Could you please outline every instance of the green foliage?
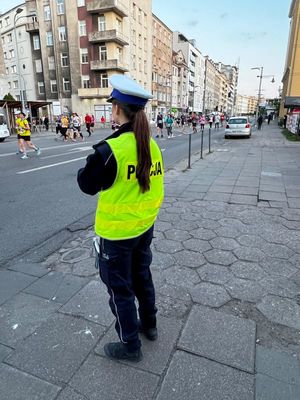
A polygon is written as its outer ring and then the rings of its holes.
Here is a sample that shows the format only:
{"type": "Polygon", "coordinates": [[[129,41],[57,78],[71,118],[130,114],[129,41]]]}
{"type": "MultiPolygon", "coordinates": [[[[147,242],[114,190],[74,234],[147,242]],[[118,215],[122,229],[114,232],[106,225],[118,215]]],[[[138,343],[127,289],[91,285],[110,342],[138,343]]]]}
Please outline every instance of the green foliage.
{"type": "Polygon", "coordinates": [[[4,101],[15,101],[15,98],[10,94],[12,93],[7,93],[3,98],[4,101]]]}
{"type": "Polygon", "coordinates": [[[282,133],[286,138],[287,140],[292,141],[300,141],[300,136],[291,132],[287,129],[283,128],[285,129],[282,129],[282,133]]]}

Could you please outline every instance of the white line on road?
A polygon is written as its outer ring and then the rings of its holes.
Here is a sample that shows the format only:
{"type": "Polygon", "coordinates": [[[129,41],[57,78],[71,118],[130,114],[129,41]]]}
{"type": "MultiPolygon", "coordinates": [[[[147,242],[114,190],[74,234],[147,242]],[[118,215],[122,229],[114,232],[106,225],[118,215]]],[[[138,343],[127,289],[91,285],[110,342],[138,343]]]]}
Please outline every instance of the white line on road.
{"type": "Polygon", "coordinates": [[[85,147],[81,147],[72,149],[68,149],[68,151],[63,153],[40,157],[41,160],[52,158],[59,157],[67,155],[70,155],[84,151],[88,151],[92,150],[92,147],[87,146],[85,147]]]}
{"type": "Polygon", "coordinates": [[[53,167],[60,165],[61,165],[73,162],[84,159],[87,157],[85,156],[83,157],[82,157],[74,159],[61,162],[53,164],[47,165],[40,167],[35,168],[27,170],[25,170],[17,172],[17,174],[23,174],[36,171],[53,167]]]}

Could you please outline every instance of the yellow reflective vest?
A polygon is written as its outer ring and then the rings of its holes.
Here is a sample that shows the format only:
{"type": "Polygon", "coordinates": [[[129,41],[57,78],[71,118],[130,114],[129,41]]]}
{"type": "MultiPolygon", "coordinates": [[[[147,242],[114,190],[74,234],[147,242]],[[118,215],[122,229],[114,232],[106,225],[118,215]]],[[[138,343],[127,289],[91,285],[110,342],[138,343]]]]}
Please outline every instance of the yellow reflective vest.
{"type": "Polygon", "coordinates": [[[17,128],[17,133],[21,136],[30,136],[30,129],[26,129],[25,127],[29,126],[27,119],[23,119],[23,121],[21,118],[17,118],[16,122],[17,128]]]}
{"type": "Polygon", "coordinates": [[[98,202],[95,220],[95,231],[97,235],[110,240],[122,240],[137,237],[148,230],[153,224],[157,217],[164,195],[163,179],[164,173],[162,155],[157,143],[151,138],[150,144],[152,164],[150,172],[150,190],[144,193],[141,192],[136,175],[136,169],[138,161],[136,144],[136,140],[133,132],[122,133],[118,138],[109,139],[106,141],[109,145],[115,157],[117,164],[117,172],[114,184],[108,189],[100,192],[98,202]]]}

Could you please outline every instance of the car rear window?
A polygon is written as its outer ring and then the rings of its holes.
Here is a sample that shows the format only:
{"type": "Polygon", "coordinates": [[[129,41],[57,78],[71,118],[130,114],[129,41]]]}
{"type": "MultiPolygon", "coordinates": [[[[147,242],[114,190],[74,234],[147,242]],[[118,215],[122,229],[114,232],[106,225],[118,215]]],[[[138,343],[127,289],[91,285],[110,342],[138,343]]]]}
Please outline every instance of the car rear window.
{"type": "Polygon", "coordinates": [[[228,121],[229,125],[230,123],[233,124],[247,124],[247,119],[245,118],[236,118],[232,119],[229,119],[229,123],[228,121]]]}

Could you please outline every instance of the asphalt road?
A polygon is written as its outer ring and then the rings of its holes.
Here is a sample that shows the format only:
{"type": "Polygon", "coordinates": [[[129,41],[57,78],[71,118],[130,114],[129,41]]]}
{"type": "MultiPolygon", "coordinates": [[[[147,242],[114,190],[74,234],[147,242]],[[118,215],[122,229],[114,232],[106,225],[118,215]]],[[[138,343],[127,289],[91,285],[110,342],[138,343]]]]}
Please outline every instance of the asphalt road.
{"type": "MultiPolygon", "coordinates": [[[[79,190],[76,180],[77,170],[84,165],[86,156],[93,151],[91,146],[104,137],[110,134],[110,130],[97,130],[90,139],[86,137],[84,141],[65,143],[60,140],[56,140],[54,133],[42,133],[31,138],[42,149],[42,153],[39,157],[33,152],[28,153],[30,158],[22,161],[16,154],[16,138],[12,137],[0,144],[0,182],[1,186],[0,197],[0,238],[0,262],[4,262],[42,242],[70,224],[95,210],[97,200],[97,196],[92,197],[84,194],[79,190]]],[[[174,128],[174,137],[170,139],[164,138],[156,139],[163,152],[166,170],[183,159],[188,159],[188,133],[192,130],[187,128],[185,134],[174,128]]],[[[224,129],[218,131],[212,130],[212,148],[218,146],[224,141],[223,137],[224,129]]],[[[191,135],[193,153],[200,151],[200,133],[191,135]]],[[[208,128],[204,135],[204,148],[207,153],[208,147],[208,128]]]]}

